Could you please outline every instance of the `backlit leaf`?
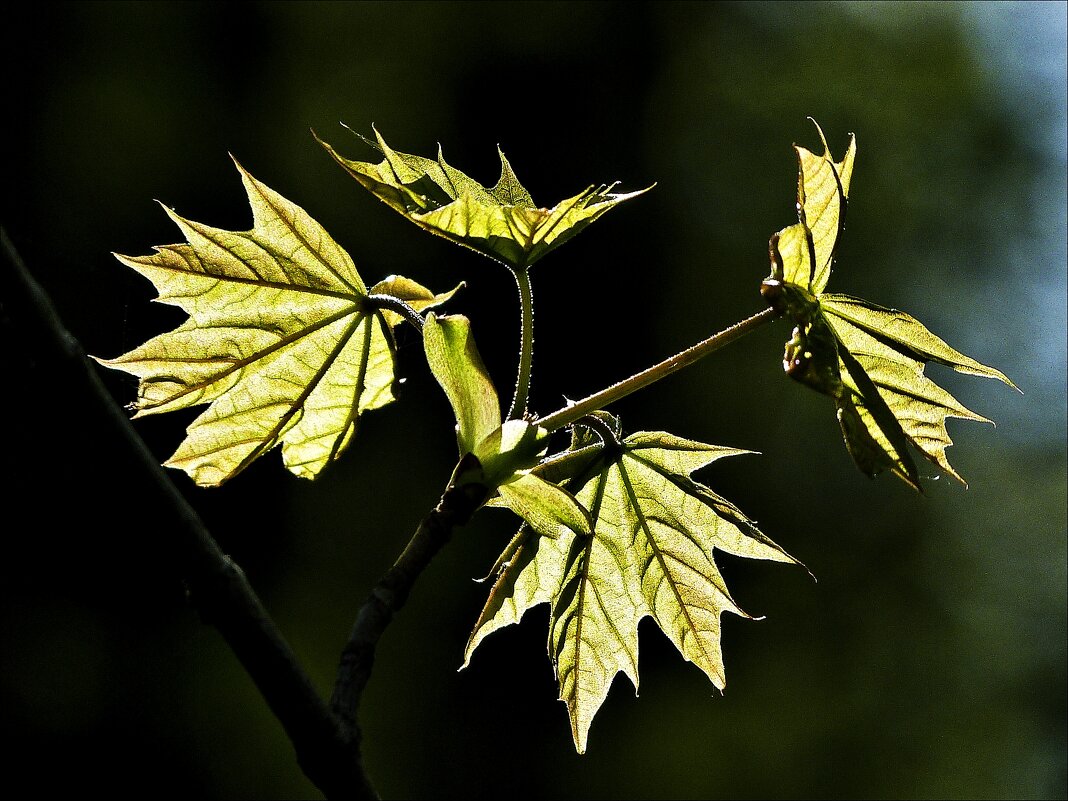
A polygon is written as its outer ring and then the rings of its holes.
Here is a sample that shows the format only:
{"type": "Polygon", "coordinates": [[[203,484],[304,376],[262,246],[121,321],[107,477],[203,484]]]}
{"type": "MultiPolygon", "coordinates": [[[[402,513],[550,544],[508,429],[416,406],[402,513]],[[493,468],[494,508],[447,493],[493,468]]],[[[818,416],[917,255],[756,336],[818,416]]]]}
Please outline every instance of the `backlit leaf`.
{"type": "Polygon", "coordinates": [[[495,505],[508,507],[541,534],[553,538],[563,531],[588,534],[591,524],[585,509],[564,489],[531,472],[548,445],[549,431],[525,420],[509,420],[502,424],[498,396],[479,354],[467,318],[457,315],[439,317],[430,312],[424,326],[424,341],[428,364],[452,405],[457,422],[457,439],[461,460],[453,479],[455,483],[476,482],[496,491],[495,505]]]}
{"type": "Polygon", "coordinates": [[[589,536],[562,528],[556,538],[541,537],[524,525],[495,566],[496,581],[466,648],[466,661],[484,638],[495,630],[518,621],[529,607],[550,602],[549,650],[559,683],[561,700],[567,703],[576,749],[584,753],[591,721],[605,698],[616,674],[622,672],[638,687],[638,624],[643,617],[651,616],[688,661],[693,661],[721,690],[726,683],[720,644],[720,617],[724,610],[748,617],[732,599],[713,556],[716,549],[744,557],[789,562],[796,561],[764,535],[737,508],[688,475],[718,458],[746,452],[682,439],[663,432],[642,432],[624,438],[616,448],[576,437],[571,461],[556,459],[533,471],[545,478],[571,474],[565,485],[589,513],[593,528],[589,536]]]}
{"type": "Polygon", "coordinates": [[[925,363],[935,361],[967,374],[995,378],[1016,387],[1004,374],[956,351],[907,314],[844,295],[825,293],[843,226],[857,145],[852,134],[843,160],[834,162],[821,129],[816,125],[823,147],[822,156],[795,145],[799,163],[798,208],[799,222],[773,235],[770,244],[772,271],[760,290],[771,306],[795,322],[794,334],[786,346],[783,367],[791,377],[834,399],[846,446],[859,468],[871,477],[887,468],[918,490],[921,476],[908,450],[908,442],[950,475],[964,483],[945,455],[952,442],[945,425],[948,417],[990,422],[959,403],[955,398],[924,375],[925,363]]]}
{"type": "MultiPolygon", "coordinates": [[[[463,282],[448,292],[435,294],[413,280],[397,275],[392,275],[374,285],[369,291],[369,295],[387,295],[405,302],[416,311],[422,313],[437,308],[452,298],[464,285],[463,282]]],[[[405,320],[400,314],[388,309],[381,309],[381,314],[389,326],[394,327],[401,325],[405,320]]]]}
{"type": "MultiPolygon", "coordinates": [[[[247,232],[226,231],[201,225],[166,209],[189,243],[157,247],[155,255],[117,258],[152,281],[159,293],[158,300],[182,308],[190,317],[183,325],[103,364],[138,376],[137,417],[207,403],[211,405],[187,428],[188,436],[165,464],[186,471],[199,485],[221,485],[258,457],[280,443],[286,467],[301,477],[313,478],[349,444],[361,413],[393,401],[394,355],[385,317],[365,303],[368,293],[348,254],[303,210],[252,177],[238,164],[253,214],[253,228],[247,232]]],[[[413,282],[393,277],[392,283],[402,282],[407,294],[430,300],[441,299],[413,282]]]]}
{"type": "Polygon", "coordinates": [[[457,439],[461,456],[473,452],[476,446],[501,426],[501,415],[498,395],[479,353],[470,330],[470,322],[466,317],[455,315],[438,317],[431,312],[427,318],[423,331],[425,351],[430,369],[448,397],[457,421],[457,439]]]}
{"type": "Polygon", "coordinates": [[[330,144],[319,140],[332,157],[362,185],[385,203],[422,228],[495,259],[514,269],[526,269],[551,250],[562,244],[616,205],[647,190],[629,193],[613,193],[615,185],[591,187],[549,209],[536,206],[529,193],[519,182],[503,153],[498,151],[501,163],[501,177],[494,187],[486,188],[446,162],[440,150],[436,160],[394,151],[375,129],[376,142],[372,143],[384,156],[380,163],[354,161],[339,155],[330,144]]]}

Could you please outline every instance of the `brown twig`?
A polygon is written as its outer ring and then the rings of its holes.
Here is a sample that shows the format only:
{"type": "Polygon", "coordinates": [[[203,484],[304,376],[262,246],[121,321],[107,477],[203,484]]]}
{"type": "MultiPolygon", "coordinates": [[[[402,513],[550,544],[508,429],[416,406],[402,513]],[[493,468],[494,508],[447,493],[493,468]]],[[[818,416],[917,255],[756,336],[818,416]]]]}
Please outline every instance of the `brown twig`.
{"type": "MultiPolygon", "coordinates": [[[[458,485],[452,481],[435,508],[421,522],[402,554],[376,585],[358,613],[348,641],[342,652],[330,708],[347,729],[356,727],[359,704],[373,667],[375,652],[378,641],[395,614],[404,606],[415,582],[433,558],[450,539],[454,528],[465,525],[487,498],[489,489],[480,484],[469,483],[458,485]]],[[[461,460],[453,476],[464,473],[465,461],[461,460]]],[[[475,458],[469,454],[465,459],[475,458]]]]}

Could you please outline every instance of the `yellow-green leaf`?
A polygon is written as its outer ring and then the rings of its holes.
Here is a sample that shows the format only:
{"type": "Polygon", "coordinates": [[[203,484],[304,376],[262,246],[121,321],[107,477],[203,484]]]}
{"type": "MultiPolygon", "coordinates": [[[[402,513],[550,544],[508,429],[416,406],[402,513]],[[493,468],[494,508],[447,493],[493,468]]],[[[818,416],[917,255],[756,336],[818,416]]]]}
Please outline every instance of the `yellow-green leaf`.
{"type": "Polygon", "coordinates": [[[318,140],[331,156],[363,186],[388,205],[422,228],[501,262],[514,269],[526,269],[550,251],[569,239],[616,205],[647,190],[629,193],[613,193],[614,185],[589,188],[549,209],[536,206],[529,193],[519,182],[503,153],[499,151],[502,175],[494,187],[486,188],[446,162],[440,150],[436,160],[393,151],[375,129],[376,142],[370,143],[385,156],[380,163],[354,161],[341,156],[328,143],[318,140]]]}
{"type": "Polygon", "coordinates": [[[554,538],[567,531],[586,536],[591,532],[592,524],[589,514],[568,491],[529,471],[523,471],[498,487],[502,501],[538,533],[547,537],[554,538]]]}
{"type": "Polygon", "coordinates": [[[473,453],[482,466],[485,481],[491,486],[497,486],[512,479],[517,473],[534,467],[547,449],[550,432],[542,427],[524,420],[508,420],[480,441],[474,449],[473,453]]]}
{"type": "Polygon", "coordinates": [[[945,426],[948,417],[990,422],[967,408],[923,374],[926,362],[935,361],[963,373],[997,379],[1017,388],[1004,374],[956,351],[907,314],[844,295],[825,293],[844,221],[856,150],[855,139],[851,134],[845,156],[837,163],[831,156],[823,132],[816,126],[824,148],[822,156],[796,145],[799,167],[797,207],[799,222],[776,233],[770,241],[771,273],[760,290],[771,306],[795,322],[794,334],[786,346],[783,368],[793,378],[834,399],[846,446],[860,470],[871,476],[887,468],[918,490],[921,478],[907,446],[909,442],[952,477],[964,482],[945,456],[952,441],[945,426]]]}
{"type": "Polygon", "coordinates": [[[394,355],[383,315],[364,307],[367,291],[348,254],[303,210],[252,177],[238,164],[253,214],[253,229],[238,233],[209,227],[167,211],[189,243],[157,247],[155,255],[116,258],[154,282],[161,302],[181,307],[190,318],[175,330],[160,335],[120,357],[102,363],[138,376],[137,417],[207,403],[211,405],[187,428],[188,435],[165,465],[185,470],[199,485],[218,485],[237,474],[256,458],[281,443],[285,466],[301,477],[313,478],[349,444],[361,413],[393,401],[394,355]]]}
{"type": "MultiPolygon", "coordinates": [[[[643,432],[624,438],[616,448],[583,444],[581,457],[568,467],[582,470],[565,484],[589,513],[593,528],[589,536],[563,527],[556,538],[538,537],[530,526],[523,526],[498,563],[496,581],[466,648],[466,661],[485,637],[503,626],[518,622],[527,609],[544,602],[551,603],[549,649],[559,683],[561,699],[567,703],[576,749],[585,752],[590,725],[617,673],[624,673],[638,689],[638,623],[650,615],[688,661],[694,662],[721,689],[726,684],[720,644],[720,616],[725,610],[747,617],[732,599],[713,556],[716,549],[740,556],[784,562],[796,561],[760,532],[737,508],[688,476],[693,471],[721,457],[745,452],[682,439],[665,433],[643,432]]],[[[561,467],[559,461],[546,472],[551,474],[561,467]]]]}
{"type": "Polygon", "coordinates": [[[498,395],[479,354],[470,330],[470,320],[460,315],[440,316],[429,313],[423,330],[424,346],[429,367],[450,401],[457,421],[456,432],[461,456],[474,451],[476,446],[501,426],[501,416],[498,395]]]}

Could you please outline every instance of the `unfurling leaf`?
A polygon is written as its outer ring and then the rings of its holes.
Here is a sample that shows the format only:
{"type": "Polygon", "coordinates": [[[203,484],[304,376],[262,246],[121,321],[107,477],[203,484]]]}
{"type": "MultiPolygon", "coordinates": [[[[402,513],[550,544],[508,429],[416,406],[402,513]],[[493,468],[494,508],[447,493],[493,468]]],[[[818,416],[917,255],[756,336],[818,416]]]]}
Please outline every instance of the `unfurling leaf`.
{"type": "Polygon", "coordinates": [[[485,637],[499,628],[518,622],[528,608],[550,602],[549,649],[559,683],[561,700],[567,703],[576,749],[584,753],[590,725],[616,674],[623,671],[638,689],[638,623],[650,615],[688,661],[696,663],[721,690],[726,685],[720,645],[720,616],[725,610],[748,617],[732,599],[714,560],[714,549],[745,557],[788,562],[796,561],[762,533],[740,510],[689,476],[694,471],[722,457],[746,452],[681,439],[663,432],[641,432],[609,445],[577,436],[571,453],[548,461],[532,472],[547,480],[567,479],[564,485],[590,514],[590,534],[560,526],[556,538],[541,537],[524,524],[495,567],[496,581],[466,648],[465,664],[485,637]]]}
{"type": "Polygon", "coordinates": [[[498,395],[475,345],[470,329],[470,322],[466,317],[455,315],[438,317],[432,313],[427,316],[423,331],[424,346],[429,367],[448,397],[457,421],[456,432],[461,456],[474,451],[474,447],[502,425],[498,395]]]}
{"type": "Polygon", "coordinates": [[[526,269],[547,253],[572,237],[614,206],[647,190],[630,193],[612,193],[614,185],[589,188],[549,209],[537,207],[527,191],[516,178],[503,152],[499,152],[502,176],[494,187],[486,188],[447,163],[440,151],[436,160],[393,151],[375,129],[377,142],[371,144],[383,154],[384,160],[377,164],[346,159],[325,142],[318,140],[334,159],[363,186],[388,205],[422,228],[501,262],[514,269],[526,269]]]}
{"type": "MultiPolygon", "coordinates": [[[[393,401],[394,354],[384,315],[364,304],[368,293],[348,254],[303,210],[252,177],[238,164],[253,214],[254,226],[249,232],[230,232],[190,221],[165,208],[189,242],[159,247],[150,256],[117,258],[152,281],[162,302],[181,307],[190,317],[184,324],[103,365],[138,375],[137,417],[207,403],[212,404],[187,428],[188,435],[165,465],[185,470],[199,485],[219,485],[238,473],[259,456],[281,443],[285,466],[300,477],[313,478],[349,444],[361,413],[393,401]]],[[[442,299],[407,279],[395,278],[411,297],[442,299]]]]}
{"type": "Polygon", "coordinates": [[[908,449],[908,442],[954,478],[965,483],[948,461],[945,450],[952,444],[945,425],[949,417],[991,422],[967,408],[923,374],[928,360],[944,364],[959,372],[996,379],[1017,388],[1003,373],[959,353],[907,314],[845,295],[825,293],[843,227],[856,149],[852,134],[843,160],[834,162],[822,131],[816,126],[824,149],[821,156],[795,144],[799,164],[798,223],[776,233],[770,240],[771,275],[762,283],[761,292],[769,304],[796,324],[785,351],[783,369],[793,378],[834,399],[846,446],[858,467],[870,477],[887,468],[919,491],[921,478],[908,449]]]}
{"type": "Polygon", "coordinates": [[[457,315],[439,317],[430,313],[424,326],[424,342],[429,367],[450,400],[457,422],[457,439],[461,458],[452,481],[457,484],[475,482],[497,492],[498,503],[511,509],[542,535],[554,537],[564,530],[586,534],[590,529],[589,515],[567,491],[530,472],[546,449],[549,436],[548,430],[524,420],[508,420],[502,426],[498,396],[475,345],[468,318],[457,315]]]}

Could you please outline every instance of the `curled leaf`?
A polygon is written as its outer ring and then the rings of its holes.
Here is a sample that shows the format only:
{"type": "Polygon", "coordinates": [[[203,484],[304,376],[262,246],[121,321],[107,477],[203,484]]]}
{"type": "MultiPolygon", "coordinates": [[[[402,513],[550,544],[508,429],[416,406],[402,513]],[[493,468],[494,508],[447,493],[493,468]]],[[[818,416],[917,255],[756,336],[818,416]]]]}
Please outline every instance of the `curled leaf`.
{"type": "MultiPolygon", "coordinates": [[[[422,313],[435,309],[447,302],[464,286],[462,282],[449,292],[436,294],[412,279],[396,275],[392,275],[372,286],[369,291],[369,295],[385,295],[405,302],[417,312],[422,313]]],[[[395,327],[403,323],[403,317],[394,311],[385,308],[380,310],[389,327],[395,327]]]]}
{"type": "Polygon", "coordinates": [[[908,314],[845,295],[825,293],[843,226],[857,145],[852,134],[843,160],[834,162],[821,129],[816,125],[823,147],[822,156],[795,145],[799,166],[797,210],[800,222],[775,233],[770,242],[771,275],[762,283],[761,292],[769,304],[796,324],[782,364],[789,376],[834,399],[846,446],[858,467],[870,477],[887,468],[919,491],[921,478],[907,447],[909,443],[954,478],[965,483],[946,458],[946,450],[952,443],[945,425],[948,417],[990,422],[967,408],[923,374],[928,361],[939,362],[959,372],[996,379],[1017,388],[1004,374],[956,351],[908,314]]]}
{"type": "Polygon", "coordinates": [[[468,318],[459,315],[439,316],[429,313],[423,329],[424,345],[429,367],[448,397],[457,421],[457,439],[461,456],[474,451],[476,446],[501,426],[501,414],[497,392],[476,347],[468,318]]]}
{"type": "Polygon", "coordinates": [[[376,142],[367,141],[384,155],[378,164],[351,160],[340,155],[327,143],[317,139],[338,164],[374,195],[421,228],[501,262],[514,269],[527,269],[547,253],[562,244],[616,205],[647,190],[629,193],[613,193],[615,185],[591,187],[549,209],[536,206],[529,193],[519,182],[505,156],[499,149],[502,176],[494,187],[486,188],[446,162],[439,148],[437,160],[394,151],[375,129],[376,142]]]}

